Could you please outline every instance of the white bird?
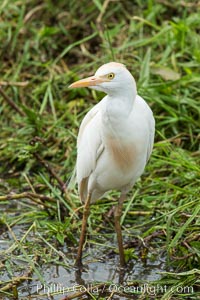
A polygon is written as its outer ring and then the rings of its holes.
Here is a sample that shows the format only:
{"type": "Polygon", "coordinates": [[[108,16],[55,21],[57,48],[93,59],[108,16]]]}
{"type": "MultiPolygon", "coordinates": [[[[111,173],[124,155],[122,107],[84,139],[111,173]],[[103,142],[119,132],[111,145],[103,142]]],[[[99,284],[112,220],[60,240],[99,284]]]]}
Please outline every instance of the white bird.
{"type": "Polygon", "coordinates": [[[135,81],[132,75],[123,64],[115,62],[111,62],[101,66],[96,72],[94,76],[83,79],[73,83],[69,86],[70,88],[89,87],[96,90],[105,92],[107,95],[87,113],[82,122],[79,130],[77,142],[77,155],[76,170],[78,186],[81,200],[85,204],[84,209],[82,227],[78,252],[75,265],[82,266],[82,252],[85,236],[90,203],[99,199],[108,191],[115,189],[122,192],[115,210],[114,217],[119,249],[120,264],[123,268],[125,261],[120,223],[120,219],[122,212],[122,205],[127,193],[133,186],[136,181],[142,174],[151,154],[154,140],[155,124],[154,118],[150,108],[143,98],[138,95],[135,81]]]}

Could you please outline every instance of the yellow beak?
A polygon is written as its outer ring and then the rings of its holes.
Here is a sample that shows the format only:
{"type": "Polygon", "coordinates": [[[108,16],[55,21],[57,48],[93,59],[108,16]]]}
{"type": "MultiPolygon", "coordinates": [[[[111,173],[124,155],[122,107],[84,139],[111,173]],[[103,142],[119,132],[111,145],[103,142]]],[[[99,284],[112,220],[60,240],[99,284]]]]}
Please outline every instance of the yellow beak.
{"type": "Polygon", "coordinates": [[[92,76],[87,78],[86,78],[75,82],[70,85],[69,88],[76,88],[83,87],[96,86],[98,84],[105,82],[105,79],[102,78],[97,76],[92,76]]]}

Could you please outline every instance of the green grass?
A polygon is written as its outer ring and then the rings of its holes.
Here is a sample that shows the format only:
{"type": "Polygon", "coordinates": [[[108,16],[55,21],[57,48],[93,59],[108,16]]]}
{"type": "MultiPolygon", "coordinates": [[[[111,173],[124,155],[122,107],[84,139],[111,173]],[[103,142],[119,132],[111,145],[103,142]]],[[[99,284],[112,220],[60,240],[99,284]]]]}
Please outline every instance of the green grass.
{"type": "MultiPolygon", "coordinates": [[[[133,293],[136,299],[197,299],[199,285],[200,229],[200,207],[199,203],[200,187],[200,156],[199,145],[200,129],[200,76],[199,72],[200,58],[200,8],[197,1],[156,1],[151,0],[104,1],[97,0],[91,1],[27,1],[4,0],[0,4],[0,128],[0,240],[2,244],[0,251],[0,297],[20,299],[20,286],[32,280],[41,284],[47,282],[42,271],[47,266],[61,266],[71,272],[76,251],[81,225],[81,217],[82,209],[76,189],[69,191],[63,187],[63,183],[68,182],[72,174],[76,157],[76,137],[81,120],[88,110],[102,98],[103,94],[85,89],[69,90],[67,86],[75,80],[92,74],[102,63],[114,60],[125,63],[136,79],[139,94],[147,101],[153,110],[156,121],[156,136],[153,154],[144,174],[130,193],[124,207],[122,222],[123,230],[127,246],[126,255],[132,265],[138,261],[145,263],[162,256],[166,261],[164,270],[160,269],[160,279],[147,282],[152,288],[157,285],[169,287],[165,290],[157,290],[154,296],[147,292],[133,293]],[[186,292],[182,287],[191,287],[186,292]]],[[[108,197],[92,206],[88,224],[89,233],[86,246],[93,248],[89,259],[95,259],[95,248],[109,260],[109,253],[115,252],[116,248],[112,218],[107,218],[107,213],[118,197],[118,193],[112,192],[108,197]]],[[[105,299],[105,295],[111,299],[129,298],[121,292],[112,294],[109,290],[103,295],[90,292],[90,299],[105,299]]],[[[127,283],[134,287],[147,281],[142,278],[133,279],[127,283]]],[[[108,287],[111,283],[106,281],[99,283],[108,287]]],[[[74,295],[74,299],[81,299],[82,295],[74,295]]]]}

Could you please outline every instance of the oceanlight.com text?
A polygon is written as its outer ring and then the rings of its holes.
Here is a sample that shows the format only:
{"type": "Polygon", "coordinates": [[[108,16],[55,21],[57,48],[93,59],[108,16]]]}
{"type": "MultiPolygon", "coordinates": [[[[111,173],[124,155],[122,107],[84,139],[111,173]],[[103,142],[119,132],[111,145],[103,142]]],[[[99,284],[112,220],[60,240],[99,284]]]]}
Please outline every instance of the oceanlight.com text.
{"type": "Polygon", "coordinates": [[[145,294],[153,296],[160,294],[164,294],[169,291],[176,294],[191,294],[195,292],[192,286],[173,286],[161,285],[157,284],[157,285],[144,284],[135,286],[127,285],[119,285],[115,284],[103,285],[102,284],[98,285],[89,284],[85,286],[83,285],[79,285],[65,286],[61,284],[57,284],[43,285],[37,285],[36,291],[39,295],[40,293],[50,295],[56,293],[64,294],[76,292],[84,293],[84,292],[88,291],[93,294],[96,295],[103,292],[111,293],[116,292],[116,293],[135,294],[145,294]]]}

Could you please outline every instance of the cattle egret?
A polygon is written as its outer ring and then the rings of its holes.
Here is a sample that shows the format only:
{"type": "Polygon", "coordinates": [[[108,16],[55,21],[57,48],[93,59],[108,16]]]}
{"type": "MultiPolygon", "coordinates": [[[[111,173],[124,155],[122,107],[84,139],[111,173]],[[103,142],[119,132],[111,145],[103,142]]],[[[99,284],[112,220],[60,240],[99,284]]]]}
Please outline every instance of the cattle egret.
{"type": "Polygon", "coordinates": [[[88,87],[96,90],[105,92],[107,95],[86,114],[81,124],[77,140],[77,152],[76,173],[80,197],[84,207],[81,234],[75,266],[82,266],[82,252],[86,234],[87,220],[89,213],[89,205],[102,197],[108,191],[115,189],[121,192],[119,200],[114,213],[115,227],[119,249],[120,263],[121,267],[125,266],[125,260],[120,222],[122,211],[123,202],[128,192],[143,172],[152,151],[154,139],[155,123],[151,109],[141,96],[137,94],[136,84],[134,78],[123,64],[115,62],[111,62],[101,66],[96,72],[95,75],[72,83],[69,87],[73,88],[88,87]]]}

